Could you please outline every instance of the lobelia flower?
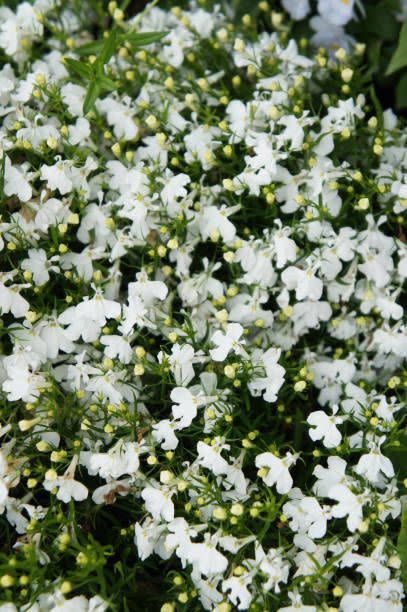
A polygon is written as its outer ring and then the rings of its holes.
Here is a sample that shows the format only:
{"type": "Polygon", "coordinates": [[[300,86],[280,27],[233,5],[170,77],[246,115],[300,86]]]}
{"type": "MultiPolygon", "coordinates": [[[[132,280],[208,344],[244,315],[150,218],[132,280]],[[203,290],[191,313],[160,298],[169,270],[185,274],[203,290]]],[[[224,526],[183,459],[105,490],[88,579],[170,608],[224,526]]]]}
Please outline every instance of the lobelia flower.
{"type": "Polygon", "coordinates": [[[356,531],[363,519],[363,504],[368,500],[363,496],[354,494],[347,485],[341,484],[337,484],[330,487],[328,493],[328,497],[337,501],[338,502],[332,509],[332,517],[341,518],[347,517],[347,523],[348,529],[352,532],[356,531]]]}
{"type": "Polygon", "coordinates": [[[229,208],[223,207],[219,209],[214,206],[209,206],[204,208],[200,217],[199,226],[203,241],[213,236],[213,232],[218,232],[218,236],[220,235],[226,244],[231,243],[234,239],[236,235],[236,229],[232,222],[227,218],[236,212],[240,209],[240,204],[229,208]]]}
{"type": "Polygon", "coordinates": [[[223,574],[228,565],[228,561],[226,557],[216,549],[216,536],[213,536],[208,533],[204,533],[204,543],[191,543],[189,547],[188,556],[188,562],[192,564],[192,571],[194,575],[217,576],[223,574]]]}
{"type": "Polygon", "coordinates": [[[284,382],[285,369],[277,362],[281,355],[281,349],[270,348],[266,352],[262,354],[259,360],[265,371],[265,376],[254,376],[248,384],[248,388],[253,395],[263,392],[263,399],[268,402],[273,402],[277,400],[277,395],[284,382]]]}
{"type": "Polygon", "coordinates": [[[21,400],[25,402],[34,402],[41,395],[41,390],[49,386],[45,378],[40,374],[32,372],[27,368],[12,366],[7,369],[7,378],[2,385],[2,389],[7,393],[7,397],[9,401],[21,400]]]}
{"type": "Polygon", "coordinates": [[[328,497],[329,495],[330,488],[338,484],[345,484],[351,480],[345,473],[347,465],[345,460],[338,456],[330,456],[327,460],[328,468],[325,468],[320,465],[316,466],[313,472],[314,476],[319,480],[313,485],[313,490],[317,496],[324,497],[328,497]]]}
{"type": "Polygon", "coordinates": [[[34,282],[37,286],[41,286],[48,282],[50,276],[49,272],[59,272],[59,267],[51,264],[54,262],[59,261],[59,255],[52,256],[48,261],[46,253],[43,249],[28,249],[28,255],[29,257],[21,262],[21,269],[30,271],[32,273],[34,282]]]}
{"type": "Polygon", "coordinates": [[[387,437],[381,435],[380,439],[368,441],[370,452],[361,456],[354,470],[373,484],[380,482],[380,474],[384,474],[387,478],[391,478],[395,475],[394,470],[391,460],[382,454],[380,448],[387,437]]]}
{"type": "Polygon", "coordinates": [[[219,330],[215,331],[211,339],[211,342],[216,345],[216,348],[209,351],[211,358],[215,361],[224,361],[232,349],[236,355],[244,355],[246,354],[242,346],[246,342],[240,339],[243,334],[243,327],[237,323],[231,323],[226,326],[225,334],[219,330]]]}
{"type": "Polygon", "coordinates": [[[158,358],[159,363],[162,363],[164,358],[170,365],[170,367],[177,385],[187,386],[195,376],[193,365],[192,365],[195,354],[195,352],[192,346],[187,344],[181,346],[179,343],[175,343],[172,348],[171,355],[167,355],[160,351],[158,358]]]}
{"type": "Polygon", "coordinates": [[[142,491],[141,496],[144,500],[146,509],[152,516],[156,520],[164,519],[167,523],[174,519],[174,505],[171,498],[174,492],[164,488],[156,488],[152,486],[147,486],[142,491]]]}
{"type": "Polygon", "coordinates": [[[113,359],[118,357],[121,363],[126,364],[130,363],[133,355],[133,351],[130,344],[129,339],[125,337],[117,335],[105,335],[100,338],[101,344],[105,346],[104,352],[106,356],[113,359]]]}
{"type": "Polygon", "coordinates": [[[339,445],[342,439],[342,435],[336,425],[343,423],[344,418],[335,415],[337,414],[339,407],[334,405],[332,408],[332,416],[328,416],[323,410],[313,412],[308,416],[307,421],[311,428],[309,431],[310,438],[314,441],[318,440],[322,440],[323,444],[326,448],[333,448],[339,445]]]}
{"type": "Polygon", "coordinates": [[[136,274],[136,282],[129,283],[128,288],[129,299],[133,300],[137,297],[141,298],[143,302],[147,307],[153,304],[155,299],[164,300],[168,293],[168,287],[161,281],[150,281],[146,272],[143,270],[136,274]]]}
{"type": "Polygon", "coordinates": [[[123,104],[115,100],[110,96],[106,97],[96,101],[96,106],[98,110],[106,115],[109,125],[113,126],[113,131],[116,138],[121,139],[122,138],[127,141],[133,140],[138,135],[138,129],[136,124],[134,121],[134,111],[131,109],[129,97],[122,100],[130,104],[123,104]]]}
{"type": "MultiPolygon", "coordinates": [[[[327,528],[327,518],[330,518],[328,513],[320,505],[318,501],[313,497],[303,497],[299,494],[299,499],[294,499],[283,506],[283,513],[290,519],[290,528],[295,531],[307,535],[310,539],[320,538],[325,535],[327,528]]],[[[290,498],[294,492],[298,493],[296,489],[293,489],[290,493],[290,498]]]]}
{"type": "Polygon", "coordinates": [[[72,191],[73,187],[73,174],[72,172],[73,162],[69,160],[62,160],[60,156],[56,156],[58,160],[55,164],[50,166],[45,164],[41,166],[41,180],[47,181],[47,186],[51,191],[58,190],[61,195],[64,195],[72,191]]]}
{"type": "Polygon", "coordinates": [[[154,424],[153,427],[152,435],[155,441],[160,444],[162,449],[167,451],[170,450],[174,450],[177,448],[179,441],[176,436],[175,431],[178,427],[177,423],[172,422],[168,419],[164,419],[154,424]]]}
{"type": "Polygon", "coordinates": [[[193,394],[189,389],[182,387],[177,387],[172,390],[170,396],[171,400],[175,402],[172,406],[172,413],[174,418],[177,422],[176,429],[183,429],[190,426],[197,414],[198,407],[203,405],[206,402],[203,396],[193,394]]]}
{"type": "Polygon", "coordinates": [[[145,445],[133,442],[125,442],[120,440],[106,453],[96,453],[92,454],[89,462],[90,468],[106,480],[112,478],[116,479],[125,474],[136,475],[140,465],[140,454],[148,451],[145,445]]]}
{"type": "MultiPolygon", "coordinates": [[[[19,293],[20,286],[17,285],[7,286],[2,282],[0,274],[0,307],[3,314],[12,313],[14,317],[18,318],[25,317],[28,311],[30,306],[28,301],[22,297],[19,293]]],[[[4,279],[5,283],[9,279],[4,279]]]]}
{"type": "Polygon", "coordinates": [[[342,26],[349,22],[353,16],[353,11],[355,0],[318,0],[318,11],[322,18],[335,25],[342,26]]]}
{"type": "Polygon", "coordinates": [[[256,564],[259,564],[260,569],[264,574],[267,580],[261,584],[267,593],[268,592],[273,589],[275,593],[280,593],[279,582],[287,583],[290,567],[289,563],[283,558],[283,550],[281,549],[270,548],[266,554],[261,545],[255,544],[255,550],[256,564]]]}
{"type": "Polygon", "coordinates": [[[4,194],[10,197],[16,195],[21,202],[26,202],[30,200],[32,196],[32,189],[30,184],[26,177],[25,168],[25,164],[20,167],[13,166],[8,156],[6,156],[5,159],[4,188],[4,194]]]}
{"type": "Polygon", "coordinates": [[[323,289],[323,284],[321,280],[314,275],[314,271],[310,267],[306,270],[302,270],[294,266],[290,266],[284,270],[281,276],[282,280],[290,291],[295,289],[296,293],[296,299],[301,300],[308,299],[316,301],[321,298],[323,289]]]}
{"type": "Polygon", "coordinates": [[[143,561],[155,552],[160,553],[160,556],[164,559],[169,557],[171,553],[168,550],[166,555],[163,543],[164,533],[166,529],[165,525],[161,525],[155,520],[150,517],[147,517],[141,526],[138,522],[135,525],[135,533],[134,540],[140,560],[143,561]]]}
{"type": "Polygon", "coordinates": [[[75,480],[74,477],[75,472],[78,461],[78,456],[75,455],[63,476],[58,476],[54,470],[52,469],[46,473],[43,485],[46,490],[51,492],[55,489],[57,489],[56,494],[57,498],[65,503],[69,503],[70,500],[81,501],[85,500],[88,496],[88,490],[85,485],[75,480]]]}
{"type": "Polygon", "coordinates": [[[252,583],[253,577],[248,571],[239,576],[233,576],[227,579],[222,582],[222,592],[228,593],[228,597],[234,606],[236,606],[238,610],[246,610],[248,609],[253,598],[252,594],[248,588],[252,583]]]}
{"type": "Polygon", "coordinates": [[[286,454],[282,459],[269,452],[265,452],[256,456],[255,462],[256,468],[266,468],[266,474],[261,476],[263,481],[269,486],[276,485],[277,492],[281,494],[287,494],[291,489],[293,484],[293,480],[289,472],[289,468],[296,463],[298,456],[288,452],[286,454]]]}
{"type": "Polygon", "coordinates": [[[160,195],[163,202],[166,206],[170,215],[175,216],[180,213],[178,199],[183,199],[189,194],[185,186],[192,182],[189,176],[183,173],[181,173],[170,178],[166,183],[160,195]]]}

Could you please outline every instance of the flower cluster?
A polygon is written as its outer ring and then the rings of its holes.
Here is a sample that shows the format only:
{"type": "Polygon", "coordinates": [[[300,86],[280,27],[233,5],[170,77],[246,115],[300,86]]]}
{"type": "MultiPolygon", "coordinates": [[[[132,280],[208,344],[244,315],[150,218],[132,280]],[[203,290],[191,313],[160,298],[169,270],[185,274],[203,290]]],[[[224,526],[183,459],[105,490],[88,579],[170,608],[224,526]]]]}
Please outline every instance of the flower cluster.
{"type": "MultiPolygon", "coordinates": [[[[37,0],[0,11],[0,49],[5,61],[0,73],[1,220],[0,505],[3,547],[0,556],[0,611],[33,610],[198,610],[307,611],[402,610],[401,563],[396,547],[404,484],[401,469],[405,426],[403,364],[407,351],[401,292],[407,272],[407,251],[402,223],[407,201],[407,131],[391,110],[383,111],[363,76],[363,49],[349,55],[344,48],[336,57],[290,38],[290,27],[261,2],[258,17],[246,15],[237,24],[227,6],[191,2],[185,10],[152,7],[128,20],[114,1],[107,14],[96,2],[37,0]],[[90,51],[95,22],[119,29],[123,41],[104,67],[103,82],[115,86],[96,98],[92,109],[84,115],[88,71],[99,59],[90,51]],[[144,48],[132,44],[132,33],[167,32],[162,40],[144,48]]],[[[341,2],[343,16],[351,13],[353,2],[341,2]]],[[[333,2],[319,2],[321,11],[333,2]]]]}
{"type": "MultiPolygon", "coordinates": [[[[290,18],[296,21],[307,20],[313,33],[310,41],[316,45],[330,48],[334,51],[339,48],[348,50],[358,42],[347,30],[346,26],[355,22],[361,22],[362,28],[366,14],[366,8],[361,0],[317,0],[315,13],[310,0],[281,0],[282,7],[289,14],[290,18]]],[[[396,21],[403,21],[407,14],[407,4],[406,0],[402,0],[378,6],[378,17],[385,17],[390,13],[396,21]]]]}

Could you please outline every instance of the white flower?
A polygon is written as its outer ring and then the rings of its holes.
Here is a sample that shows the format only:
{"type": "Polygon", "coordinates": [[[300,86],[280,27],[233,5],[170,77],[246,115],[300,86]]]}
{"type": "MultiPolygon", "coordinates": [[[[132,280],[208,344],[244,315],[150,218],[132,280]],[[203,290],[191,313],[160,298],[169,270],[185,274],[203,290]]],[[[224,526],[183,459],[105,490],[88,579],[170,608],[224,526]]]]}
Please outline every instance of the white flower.
{"type": "MultiPolygon", "coordinates": [[[[140,559],[143,561],[151,555],[155,551],[162,548],[159,545],[162,538],[163,532],[165,530],[165,526],[160,524],[149,516],[140,526],[139,522],[135,524],[135,535],[134,539],[140,559]]],[[[167,558],[170,556],[168,553],[167,558]]],[[[162,555],[163,558],[166,558],[162,555]]]]}
{"type": "Polygon", "coordinates": [[[307,419],[308,424],[311,425],[311,429],[309,430],[309,434],[312,440],[316,441],[322,439],[323,443],[326,448],[334,448],[340,444],[342,437],[337,425],[343,423],[343,418],[341,417],[335,416],[338,410],[338,406],[334,406],[332,410],[333,414],[329,417],[323,410],[315,411],[310,414],[307,419]]]}
{"type": "Polygon", "coordinates": [[[197,445],[198,455],[197,462],[204,467],[210,469],[215,475],[228,474],[230,467],[227,461],[220,454],[223,448],[228,448],[228,446],[223,444],[211,446],[201,441],[197,445]]]}
{"type": "Polygon", "coordinates": [[[51,491],[57,488],[56,497],[65,503],[69,503],[70,500],[81,501],[85,500],[88,496],[88,490],[86,486],[74,479],[74,475],[76,467],[79,458],[75,455],[72,460],[70,465],[63,476],[55,476],[56,473],[52,470],[46,473],[43,485],[46,490],[51,491]]]}
{"type": "Polygon", "coordinates": [[[46,253],[43,249],[28,249],[28,255],[29,257],[21,262],[21,269],[32,271],[34,283],[39,286],[43,285],[48,282],[50,277],[49,272],[59,272],[59,267],[51,263],[59,260],[59,256],[53,256],[48,261],[46,253]]]}
{"type": "Polygon", "coordinates": [[[150,513],[155,520],[160,520],[161,518],[168,522],[172,521],[174,518],[174,505],[171,499],[173,493],[172,492],[150,486],[144,488],[141,495],[145,503],[146,510],[150,513]]]}
{"type": "Polygon", "coordinates": [[[332,509],[332,517],[341,518],[347,517],[347,523],[348,529],[352,532],[356,531],[363,519],[363,507],[364,499],[360,496],[353,494],[349,487],[343,484],[338,484],[329,488],[328,497],[337,501],[338,502],[332,509]]]}
{"type": "Polygon", "coordinates": [[[187,386],[195,376],[193,365],[192,365],[195,354],[193,347],[187,344],[181,346],[179,343],[175,343],[172,348],[171,355],[165,355],[161,352],[159,353],[158,358],[159,362],[162,363],[164,358],[169,362],[171,370],[174,375],[175,381],[177,385],[182,385],[187,386]]]}
{"type": "Polygon", "coordinates": [[[379,482],[380,474],[384,474],[388,478],[392,478],[394,475],[394,469],[391,460],[387,457],[386,457],[381,453],[380,446],[385,441],[385,436],[383,436],[376,442],[373,441],[369,443],[370,448],[370,452],[361,456],[355,468],[355,472],[364,477],[372,483],[374,484],[379,482]]]}
{"type": "Polygon", "coordinates": [[[175,216],[180,213],[178,202],[178,199],[182,199],[186,197],[187,193],[185,186],[189,184],[191,180],[189,176],[183,173],[171,177],[161,192],[161,196],[162,200],[167,207],[170,215],[175,216]]]}
{"type": "Polygon", "coordinates": [[[2,389],[7,393],[7,397],[9,401],[21,400],[25,402],[34,402],[40,395],[41,389],[46,388],[48,384],[43,376],[39,374],[31,372],[27,369],[16,366],[7,367],[7,378],[2,385],[2,389]]]}
{"type": "Polygon", "coordinates": [[[53,165],[49,166],[45,164],[41,166],[41,179],[47,182],[47,186],[51,191],[58,190],[61,195],[64,195],[72,191],[73,187],[72,162],[69,160],[63,160],[61,158],[53,165]]]}
{"type": "Polygon", "coordinates": [[[138,135],[138,129],[134,121],[134,112],[129,105],[122,104],[114,99],[110,95],[104,98],[96,101],[96,108],[107,116],[107,121],[113,128],[114,135],[118,139],[122,138],[127,141],[133,140],[138,135]]]}
{"type": "Polygon", "coordinates": [[[164,419],[153,425],[153,429],[152,434],[153,438],[160,444],[163,450],[175,450],[177,447],[179,442],[175,434],[175,430],[177,429],[177,423],[172,423],[169,419],[164,419]]]}
{"type": "Polygon", "coordinates": [[[313,473],[318,480],[317,481],[313,488],[316,495],[327,498],[330,488],[338,484],[345,484],[347,480],[345,473],[347,465],[345,460],[337,456],[330,456],[327,460],[328,468],[325,468],[320,465],[316,466],[313,473]]]}
{"type": "Polygon", "coordinates": [[[2,15],[0,30],[0,47],[2,47],[7,55],[14,56],[18,59],[26,58],[26,53],[22,44],[23,40],[30,42],[41,36],[43,32],[43,26],[39,19],[34,7],[27,2],[18,3],[16,14],[6,8],[6,13],[2,15]]]}
{"type": "Polygon", "coordinates": [[[248,588],[252,581],[252,577],[250,573],[247,572],[238,577],[234,576],[227,579],[222,582],[222,592],[228,593],[228,597],[234,606],[236,606],[238,610],[246,610],[248,609],[253,598],[252,594],[248,588]]]}
{"type": "Polygon", "coordinates": [[[68,129],[69,134],[68,137],[70,144],[75,145],[82,143],[89,137],[91,132],[90,127],[89,121],[85,118],[79,117],[74,125],[70,125],[68,129]]]}
{"type": "Polygon", "coordinates": [[[349,22],[353,16],[353,12],[354,0],[318,0],[318,10],[322,18],[335,25],[342,26],[349,22]]]}
{"type": "Polygon", "coordinates": [[[24,317],[27,313],[30,307],[29,302],[20,295],[18,291],[18,286],[14,286],[8,287],[0,281],[0,308],[3,314],[11,312],[15,318],[19,318],[24,317]]]}
{"type": "Polygon", "coordinates": [[[164,282],[160,281],[150,281],[145,271],[141,271],[136,274],[136,282],[129,283],[128,290],[129,298],[133,300],[137,297],[141,298],[146,306],[151,305],[155,299],[164,300],[168,293],[168,289],[164,282]]]}
{"type": "Polygon", "coordinates": [[[191,543],[189,549],[188,560],[193,566],[193,573],[198,574],[203,574],[206,576],[218,576],[223,574],[228,565],[228,561],[226,557],[216,549],[216,542],[209,534],[205,534],[205,541],[202,543],[191,543]]]}
{"type": "Polygon", "coordinates": [[[260,568],[267,578],[265,582],[262,583],[262,588],[267,591],[273,589],[275,593],[280,593],[279,582],[287,583],[290,569],[290,566],[288,562],[284,560],[282,549],[276,549],[270,548],[266,555],[261,546],[256,545],[256,561],[260,563],[260,568]]]}
{"type": "MultiPolygon", "coordinates": [[[[286,503],[283,507],[283,513],[290,519],[290,528],[302,534],[306,534],[310,539],[320,538],[325,535],[327,527],[327,520],[328,514],[320,505],[318,501],[313,497],[303,497],[286,503]]],[[[297,490],[295,488],[292,493],[297,490]]]]}
{"type": "Polygon", "coordinates": [[[244,354],[244,350],[241,346],[246,342],[240,339],[243,334],[243,327],[237,323],[231,323],[227,325],[225,334],[218,330],[214,333],[211,339],[211,342],[216,345],[216,348],[209,351],[212,359],[215,361],[224,361],[232,349],[238,356],[244,354]]]}
{"type": "Polygon", "coordinates": [[[100,338],[100,342],[106,347],[104,351],[107,357],[114,358],[118,357],[121,363],[126,364],[130,363],[133,355],[133,351],[130,344],[128,339],[124,337],[117,335],[105,335],[100,338]]]}
{"type": "Polygon", "coordinates": [[[172,413],[174,418],[177,422],[177,429],[183,429],[190,426],[192,422],[197,415],[197,409],[203,402],[202,398],[193,394],[189,389],[182,387],[177,387],[172,390],[170,397],[173,402],[175,402],[172,406],[172,413]]]}
{"type": "Polygon", "coordinates": [[[248,383],[248,387],[253,396],[263,392],[263,399],[268,402],[273,402],[277,400],[277,395],[284,382],[285,370],[278,362],[281,354],[281,349],[270,348],[261,356],[260,361],[265,371],[265,376],[255,375],[252,380],[248,383]]]}
{"type": "Polygon", "coordinates": [[[95,453],[91,455],[89,464],[91,469],[99,473],[102,478],[107,479],[113,478],[116,479],[125,474],[135,475],[139,468],[140,462],[139,457],[142,452],[146,452],[147,448],[133,442],[123,442],[120,440],[106,453],[95,453]]]}
{"type": "Polygon", "coordinates": [[[10,196],[16,195],[22,203],[30,200],[32,196],[32,188],[25,175],[23,168],[12,165],[10,159],[6,155],[5,162],[4,189],[5,195],[10,196]]]}
{"type": "Polygon", "coordinates": [[[236,229],[232,222],[227,218],[236,212],[241,207],[237,206],[228,208],[224,207],[219,209],[214,206],[209,206],[204,208],[200,217],[199,227],[203,239],[205,240],[213,235],[213,232],[218,232],[226,244],[232,242],[236,235],[236,229]]]}
{"type": "Polygon", "coordinates": [[[282,4],[285,10],[289,13],[291,18],[295,20],[301,20],[305,18],[308,14],[310,10],[309,0],[282,0],[282,4]]]}
{"type": "Polygon", "coordinates": [[[85,97],[86,93],[86,89],[84,87],[71,83],[67,83],[61,87],[61,97],[64,103],[67,107],[68,111],[72,116],[77,117],[83,117],[83,104],[85,97]]]}
{"type": "Polygon", "coordinates": [[[266,468],[266,472],[265,476],[262,476],[262,480],[269,486],[276,485],[277,492],[281,494],[285,494],[289,492],[293,484],[293,480],[289,472],[290,467],[295,464],[297,457],[288,451],[282,459],[269,452],[265,452],[256,456],[255,462],[256,468],[266,468]]]}
{"type": "Polygon", "coordinates": [[[289,290],[296,290],[296,299],[301,300],[308,299],[317,301],[321,298],[323,289],[323,284],[321,280],[314,275],[314,271],[310,268],[303,270],[293,266],[291,266],[284,270],[281,276],[282,280],[289,290]]]}

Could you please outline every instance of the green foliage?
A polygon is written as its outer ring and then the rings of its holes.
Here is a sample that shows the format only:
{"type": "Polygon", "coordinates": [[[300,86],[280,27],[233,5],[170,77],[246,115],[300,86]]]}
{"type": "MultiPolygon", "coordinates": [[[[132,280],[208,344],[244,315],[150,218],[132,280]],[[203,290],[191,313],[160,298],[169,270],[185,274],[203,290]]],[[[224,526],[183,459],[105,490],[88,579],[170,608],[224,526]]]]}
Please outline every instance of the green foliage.
{"type": "Polygon", "coordinates": [[[139,33],[130,31],[121,34],[115,26],[107,37],[80,46],[75,52],[80,56],[86,56],[98,54],[95,62],[91,64],[83,60],[77,60],[70,58],[65,58],[65,63],[72,76],[79,78],[87,82],[87,91],[83,105],[83,111],[86,115],[94,106],[96,101],[101,94],[105,92],[112,91],[116,88],[116,83],[105,74],[105,66],[115,54],[120,46],[126,44],[136,49],[159,41],[168,33],[164,32],[145,32],[139,33]]]}
{"type": "Polygon", "coordinates": [[[407,505],[403,511],[401,523],[401,527],[397,543],[398,553],[400,557],[402,566],[402,577],[403,583],[405,588],[407,588],[407,505]]]}
{"type": "Polygon", "coordinates": [[[391,59],[386,71],[386,74],[389,75],[399,70],[407,65],[407,21],[405,21],[401,29],[398,42],[398,45],[391,59]]]}

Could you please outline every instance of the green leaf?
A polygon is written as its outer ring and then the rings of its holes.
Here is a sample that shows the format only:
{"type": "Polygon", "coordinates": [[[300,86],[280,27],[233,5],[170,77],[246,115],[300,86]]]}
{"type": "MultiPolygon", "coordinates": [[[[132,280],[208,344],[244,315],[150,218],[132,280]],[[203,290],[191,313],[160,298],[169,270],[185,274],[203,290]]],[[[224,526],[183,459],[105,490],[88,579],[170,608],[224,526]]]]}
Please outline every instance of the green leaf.
{"type": "Polygon", "coordinates": [[[104,74],[98,74],[97,77],[97,81],[99,85],[101,90],[106,91],[113,91],[117,88],[117,84],[111,79],[104,74]]]}
{"type": "Polygon", "coordinates": [[[95,102],[99,95],[101,91],[100,85],[96,80],[92,80],[89,85],[84,101],[83,106],[83,111],[85,115],[94,107],[95,102]]]}
{"type": "Polygon", "coordinates": [[[390,75],[401,68],[407,65],[407,19],[403,25],[400,32],[398,43],[396,50],[391,59],[386,71],[386,75],[390,75]]]}
{"type": "Polygon", "coordinates": [[[402,578],[403,584],[406,589],[407,587],[407,505],[403,510],[401,522],[401,527],[398,538],[397,547],[398,553],[401,560],[402,578]]]}
{"type": "Polygon", "coordinates": [[[376,4],[366,6],[366,11],[365,18],[355,25],[355,34],[357,39],[359,39],[360,35],[366,37],[367,34],[369,43],[372,41],[372,34],[380,39],[393,42],[396,38],[399,30],[399,25],[392,12],[389,8],[386,2],[380,2],[376,4]]]}
{"type": "Polygon", "coordinates": [[[4,198],[4,193],[5,173],[5,168],[6,156],[4,152],[2,153],[2,157],[0,160],[0,198],[4,198]]]}
{"type": "Polygon", "coordinates": [[[105,40],[101,51],[97,61],[98,68],[103,68],[104,64],[108,63],[115,51],[118,45],[119,45],[118,34],[116,29],[112,29],[109,35],[105,40]]]}
{"type": "Polygon", "coordinates": [[[154,43],[160,40],[169,33],[167,32],[145,32],[139,33],[133,32],[129,32],[123,35],[123,41],[131,44],[134,46],[142,46],[154,43]]]}
{"type": "Polygon", "coordinates": [[[79,55],[84,55],[99,54],[101,51],[105,42],[104,39],[100,39],[80,46],[80,47],[75,48],[75,53],[79,55]]]}
{"type": "Polygon", "coordinates": [[[93,73],[92,68],[87,64],[83,62],[70,58],[65,58],[64,63],[70,72],[87,80],[91,78],[93,73]]]}
{"type": "Polygon", "coordinates": [[[407,74],[404,74],[400,79],[397,84],[396,89],[396,105],[397,109],[407,108],[407,74]]]}

